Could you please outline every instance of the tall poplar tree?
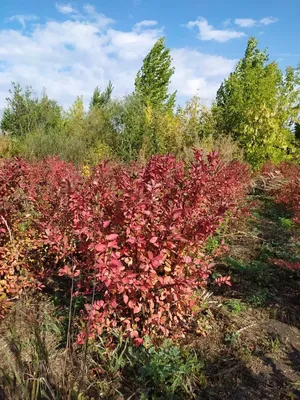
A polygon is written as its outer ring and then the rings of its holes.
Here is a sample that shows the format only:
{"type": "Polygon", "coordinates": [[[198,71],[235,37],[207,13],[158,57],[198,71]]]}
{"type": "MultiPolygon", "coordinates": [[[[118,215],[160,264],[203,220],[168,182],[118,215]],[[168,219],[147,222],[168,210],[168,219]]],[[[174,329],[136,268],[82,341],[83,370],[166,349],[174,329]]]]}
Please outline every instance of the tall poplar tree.
{"type": "Polygon", "coordinates": [[[166,48],[164,38],[159,38],[143,61],[142,67],[137,74],[135,81],[135,86],[136,92],[143,100],[145,104],[154,107],[163,107],[168,110],[173,110],[176,99],[176,92],[170,95],[168,91],[171,78],[174,72],[174,68],[172,66],[172,59],[170,53],[170,49],[166,48]]]}

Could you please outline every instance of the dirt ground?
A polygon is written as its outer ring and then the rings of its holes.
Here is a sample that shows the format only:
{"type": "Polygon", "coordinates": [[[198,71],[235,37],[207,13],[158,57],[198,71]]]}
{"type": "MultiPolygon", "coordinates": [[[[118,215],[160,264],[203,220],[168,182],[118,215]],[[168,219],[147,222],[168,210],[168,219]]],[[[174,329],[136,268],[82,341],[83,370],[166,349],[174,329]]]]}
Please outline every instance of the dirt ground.
{"type": "Polygon", "coordinates": [[[232,275],[232,287],[222,287],[216,295],[210,297],[208,304],[208,330],[214,333],[202,338],[196,338],[188,343],[204,357],[207,386],[199,394],[199,399],[245,400],[289,399],[293,400],[300,399],[300,275],[295,272],[278,267],[272,262],[272,258],[290,261],[300,261],[300,232],[289,223],[289,215],[273,203],[270,198],[263,196],[255,196],[256,204],[252,216],[243,226],[231,227],[228,233],[229,253],[219,261],[218,269],[223,273],[232,275]]]}

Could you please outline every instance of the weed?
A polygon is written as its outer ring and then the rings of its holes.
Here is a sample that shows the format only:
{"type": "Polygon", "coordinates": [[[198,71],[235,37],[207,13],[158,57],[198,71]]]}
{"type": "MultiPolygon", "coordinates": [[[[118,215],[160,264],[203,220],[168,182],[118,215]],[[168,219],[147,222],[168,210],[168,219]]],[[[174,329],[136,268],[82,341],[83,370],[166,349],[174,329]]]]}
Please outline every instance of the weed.
{"type": "Polygon", "coordinates": [[[226,257],[224,261],[226,262],[226,264],[231,268],[229,269],[235,270],[239,272],[244,272],[247,268],[247,267],[243,261],[234,259],[235,258],[230,257],[226,257]]]}
{"type": "Polygon", "coordinates": [[[272,337],[270,340],[270,345],[271,351],[272,353],[276,353],[278,350],[280,345],[280,341],[277,335],[274,339],[272,337]]]}
{"type": "Polygon", "coordinates": [[[132,359],[137,360],[141,367],[138,371],[137,378],[142,387],[147,387],[143,392],[144,398],[182,399],[181,393],[189,396],[189,398],[194,398],[197,386],[204,386],[206,382],[203,372],[203,362],[199,360],[196,354],[186,351],[181,350],[180,347],[175,345],[168,341],[166,341],[158,348],[148,342],[145,347],[140,348],[133,353],[134,357],[132,359]]]}
{"type": "Polygon", "coordinates": [[[246,310],[247,308],[246,304],[245,304],[238,299],[229,299],[225,304],[228,309],[233,313],[240,313],[246,310]]]}
{"type": "Polygon", "coordinates": [[[225,261],[230,268],[234,271],[245,274],[253,281],[257,281],[257,282],[260,286],[262,281],[264,281],[267,277],[267,271],[268,267],[264,261],[259,260],[255,260],[249,263],[246,263],[240,260],[237,260],[230,257],[226,257],[225,261]]]}
{"type": "Polygon", "coordinates": [[[210,237],[209,237],[205,245],[205,249],[207,253],[211,254],[215,252],[214,251],[218,249],[219,245],[220,245],[218,237],[212,236],[210,237]]]}
{"type": "Polygon", "coordinates": [[[251,360],[251,359],[253,356],[253,351],[254,347],[251,346],[251,347],[248,345],[246,343],[242,349],[243,351],[243,358],[246,360],[251,360]]]}
{"type": "Polygon", "coordinates": [[[240,338],[240,332],[231,332],[226,334],[224,339],[224,343],[229,346],[235,346],[238,342],[240,338]]]}
{"type": "Polygon", "coordinates": [[[266,303],[269,296],[269,292],[267,288],[264,288],[264,289],[255,294],[248,296],[248,300],[251,305],[256,308],[258,308],[263,307],[266,303]]]}
{"type": "Polygon", "coordinates": [[[279,222],[281,227],[287,230],[291,230],[293,229],[295,225],[293,221],[289,218],[279,217],[279,222]]]}

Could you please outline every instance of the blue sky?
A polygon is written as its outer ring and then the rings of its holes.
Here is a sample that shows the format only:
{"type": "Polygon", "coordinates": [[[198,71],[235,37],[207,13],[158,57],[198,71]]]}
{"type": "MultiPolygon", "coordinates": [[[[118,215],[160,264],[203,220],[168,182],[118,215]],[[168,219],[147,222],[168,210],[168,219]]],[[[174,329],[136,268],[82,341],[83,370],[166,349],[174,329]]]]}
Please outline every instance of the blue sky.
{"type": "Polygon", "coordinates": [[[44,86],[49,96],[56,99],[67,108],[72,103],[77,95],[81,95],[87,103],[95,86],[104,87],[111,78],[115,87],[115,95],[120,96],[132,92],[135,74],[141,65],[142,60],[159,36],[165,35],[167,44],[171,49],[176,71],[172,81],[171,90],[177,89],[180,104],[197,92],[204,102],[210,104],[220,83],[233,69],[238,59],[242,57],[248,38],[253,35],[258,38],[261,48],[269,47],[270,59],[277,60],[282,68],[288,65],[296,66],[300,61],[300,30],[299,17],[300,7],[299,0],[226,1],[214,0],[105,0],[64,2],[45,0],[1,0],[0,17],[0,110],[4,106],[11,80],[16,81],[25,86],[30,84],[39,94],[44,86]]]}

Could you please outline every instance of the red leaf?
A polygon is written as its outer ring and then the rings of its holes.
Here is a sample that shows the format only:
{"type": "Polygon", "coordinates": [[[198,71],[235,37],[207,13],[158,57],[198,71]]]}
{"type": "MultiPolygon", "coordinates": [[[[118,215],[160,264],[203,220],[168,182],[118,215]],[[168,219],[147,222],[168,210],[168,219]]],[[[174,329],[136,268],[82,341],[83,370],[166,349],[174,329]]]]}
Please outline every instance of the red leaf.
{"type": "Polygon", "coordinates": [[[119,235],[117,234],[111,234],[106,236],[106,240],[111,241],[113,241],[117,239],[119,235]]]}
{"type": "Polygon", "coordinates": [[[143,339],[141,338],[136,338],[135,337],[134,342],[136,346],[136,347],[140,347],[143,343],[143,339]]]}
{"type": "Polygon", "coordinates": [[[129,300],[129,298],[125,293],[123,296],[124,303],[127,304],[129,300]]]}
{"type": "Polygon", "coordinates": [[[107,246],[101,243],[100,243],[96,245],[95,248],[96,251],[101,253],[102,252],[106,250],[107,246]]]}
{"type": "Polygon", "coordinates": [[[133,309],[135,306],[135,304],[131,299],[128,303],[129,308],[133,309]]]}
{"type": "Polygon", "coordinates": [[[180,216],[181,218],[182,212],[182,210],[178,210],[174,212],[172,217],[173,221],[177,220],[180,216]]]}
{"type": "Polygon", "coordinates": [[[134,307],[133,312],[135,314],[139,313],[140,312],[142,307],[140,306],[142,305],[138,305],[134,307]]]}
{"type": "Polygon", "coordinates": [[[118,267],[122,267],[123,266],[121,262],[117,259],[112,259],[111,262],[111,264],[117,266],[118,267]]]}
{"type": "Polygon", "coordinates": [[[72,274],[69,266],[65,265],[64,267],[59,270],[59,276],[71,276],[72,274]]]}

